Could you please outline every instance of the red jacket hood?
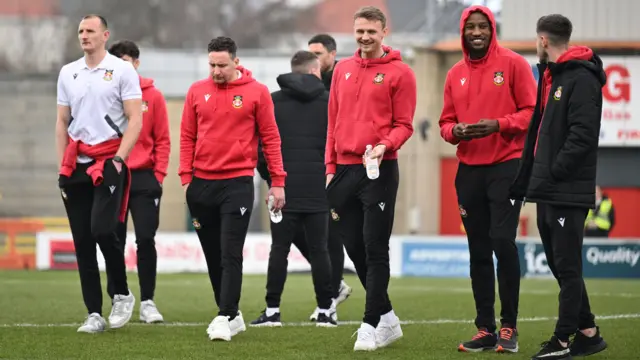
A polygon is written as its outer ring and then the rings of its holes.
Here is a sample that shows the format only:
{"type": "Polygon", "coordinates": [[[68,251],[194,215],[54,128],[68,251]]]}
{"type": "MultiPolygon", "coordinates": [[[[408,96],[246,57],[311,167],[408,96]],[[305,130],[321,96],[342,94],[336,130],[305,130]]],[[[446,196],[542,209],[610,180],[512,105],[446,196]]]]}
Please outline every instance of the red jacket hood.
{"type": "Polygon", "coordinates": [[[382,45],[383,50],[388,54],[384,57],[373,59],[363,59],[361,56],[360,49],[356,50],[354,57],[355,61],[362,67],[372,67],[381,64],[387,64],[393,61],[402,61],[402,57],[400,51],[392,49],[390,46],[382,45]]]}
{"type": "Polygon", "coordinates": [[[482,61],[487,58],[496,51],[497,47],[498,47],[497,38],[496,22],[493,14],[490,9],[484,6],[477,5],[468,7],[464,10],[461,16],[460,23],[460,28],[462,49],[464,56],[464,60],[467,62],[471,62],[482,61]],[[464,35],[464,30],[465,24],[468,19],[473,12],[479,12],[485,15],[488,19],[491,25],[492,30],[491,34],[491,38],[488,51],[486,55],[482,59],[472,60],[469,57],[469,53],[467,49],[465,40],[464,35]]]}
{"type": "Polygon", "coordinates": [[[257,81],[252,76],[252,72],[240,65],[235,68],[243,75],[240,78],[233,81],[222,84],[213,83],[218,87],[221,88],[230,88],[245,85],[252,82],[257,81]]]}
{"type": "Polygon", "coordinates": [[[149,88],[154,87],[154,80],[149,78],[145,78],[141,76],[140,77],[140,85],[142,90],[149,88]]]}
{"type": "Polygon", "coordinates": [[[590,48],[583,46],[571,46],[562,54],[557,59],[556,63],[560,63],[572,60],[580,60],[589,61],[593,56],[593,52],[590,48]]]}

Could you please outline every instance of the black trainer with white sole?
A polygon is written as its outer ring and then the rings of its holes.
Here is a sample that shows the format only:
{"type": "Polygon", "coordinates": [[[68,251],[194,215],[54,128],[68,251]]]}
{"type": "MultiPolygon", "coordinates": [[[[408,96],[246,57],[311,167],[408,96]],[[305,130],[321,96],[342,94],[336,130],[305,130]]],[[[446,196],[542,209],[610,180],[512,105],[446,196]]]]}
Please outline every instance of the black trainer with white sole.
{"type": "Polygon", "coordinates": [[[331,316],[327,315],[324,313],[319,313],[317,318],[316,325],[318,327],[336,327],[338,326],[337,321],[334,320],[331,316]]]}
{"type": "Polygon", "coordinates": [[[266,311],[263,311],[261,315],[255,320],[250,323],[250,327],[280,327],[282,326],[280,313],[276,313],[270,316],[266,316],[266,311]]]}
{"type": "Polygon", "coordinates": [[[599,327],[596,327],[596,333],[593,337],[589,337],[585,335],[580,331],[576,332],[573,340],[570,345],[570,348],[572,356],[587,356],[595,354],[604,350],[607,348],[607,344],[601,336],[600,332],[599,327]]]}
{"type": "Polygon", "coordinates": [[[571,359],[573,358],[569,349],[571,348],[563,346],[555,335],[550,338],[550,340],[542,343],[540,351],[531,358],[531,360],[548,360],[567,359],[571,359]]]}

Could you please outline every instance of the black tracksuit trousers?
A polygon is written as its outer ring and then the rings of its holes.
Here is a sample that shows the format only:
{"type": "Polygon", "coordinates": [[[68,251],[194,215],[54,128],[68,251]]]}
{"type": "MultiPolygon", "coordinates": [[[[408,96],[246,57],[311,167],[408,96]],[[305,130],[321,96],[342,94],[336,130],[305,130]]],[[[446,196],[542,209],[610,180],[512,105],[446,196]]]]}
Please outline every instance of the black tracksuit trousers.
{"type": "MultiPolygon", "coordinates": [[[[157,254],[155,244],[155,236],[159,225],[160,203],[162,192],[162,188],[156,178],[152,169],[131,170],[131,185],[128,205],[128,209],[133,219],[137,250],[137,264],[141,301],[153,300],[155,292],[157,268],[157,254]]],[[[122,251],[124,252],[127,234],[128,214],[124,222],[119,223],[117,232],[122,251]]],[[[113,285],[110,274],[107,272],[107,289],[109,296],[113,299],[113,285]]]]}
{"type": "Polygon", "coordinates": [[[278,308],[279,306],[287,275],[288,257],[293,240],[299,233],[299,229],[302,229],[304,237],[307,241],[306,246],[309,252],[312,275],[318,307],[326,310],[330,308],[332,300],[331,274],[331,265],[327,246],[328,230],[328,212],[310,213],[283,212],[283,218],[281,223],[270,223],[272,242],[268,268],[266,304],[270,308],[278,308]]]}
{"type": "Polygon", "coordinates": [[[561,341],[567,342],[576,331],[595,327],[594,316],[591,312],[587,291],[582,276],[582,249],[584,233],[584,223],[589,209],[559,206],[537,203],[537,223],[549,267],[560,287],[559,302],[559,316],[556,323],[555,334],[561,341]]]}
{"type": "Polygon", "coordinates": [[[84,164],[77,164],[76,169],[70,177],[59,176],[59,184],[73,239],[84,302],[89,314],[94,313],[102,314],[103,299],[100,275],[97,259],[96,243],[98,244],[105,260],[106,269],[112,276],[114,294],[129,295],[124,257],[116,232],[124,193],[127,170],[125,165],[119,174],[111,160],[107,160],[104,165],[103,182],[95,187],[86,171],[94,163],[84,164]]]}
{"type": "Polygon", "coordinates": [[[497,260],[497,273],[501,311],[501,322],[503,326],[516,327],[519,303],[520,273],[519,257],[516,242],[517,230],[522,202],[509,200],[509,188],[518,170],[519,160],[514,159],[493,165],[471,166],[460,163],[455,182],[461,218],[467,235],[470,255],[470,274],[477,315],[475,321],[476,328],[486,328],[488,332],[495,332],[497,327],[495,320],[495,272],[493,258],[494,252],[497,260]]]}
{"type": "Polygon", "coordinates": [[[232,321],[237,315],[241,293],[242,281],[243,248],[248,230],[254,199],[254,191],[253,178],[248,176],[220,180],[207,180],[194,177],[186,192],[186,198],[188,207],[193,220],[193,224],[201,244],[208,268],[208,272],[220,316],[229,316],[232,321]]]}
{"type": "Polygon", "coordinates": [[[389,243],[394,221],[396,197],[399,184],[399,170],[397,160],[383,160],[380,166],[380,177],[370,181],[362,164],[352,165],[338,165],[334,176],[327,188],[329,203],[337,215],[337,221],[334,222],[336,235],[345,240],[344,245],[348,255],[354,264],[359,278],[366,292],[366,301],[363,322],[375,327],[378,325],[381,316],[391,311],[392,307],[387,291],[390,277],[389,243]]]}
{"type": "MultiPolygon", "coordinates": [[[[331,266],[331,285],[332,293],[331,297],[334,299],[338,297],[344,271],[344,248],[343,239],[337,235],[335,221],[329,221],[328,244],[328,250],[331,266]]],[[[303,257],[311,264],[310,250],[309,247],[309,242],[305,235],[303,228],[299,228],[293,239],[293,243],[298,249],[303,257]]]]}

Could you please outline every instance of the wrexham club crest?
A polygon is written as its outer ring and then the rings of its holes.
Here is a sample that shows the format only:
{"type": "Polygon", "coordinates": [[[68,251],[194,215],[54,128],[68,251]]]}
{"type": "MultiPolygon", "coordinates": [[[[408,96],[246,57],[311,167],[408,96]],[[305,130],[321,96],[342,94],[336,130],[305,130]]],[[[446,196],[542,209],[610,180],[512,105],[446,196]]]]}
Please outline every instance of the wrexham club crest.
{"type": "Polygon", "coordinates": [[[143,114],[144,112],[148,112],[148,102],[146,101],[142,101],[142,110],[143,114]]]}
{"type": "Polygon", "coordinates": [[[373,83],[376,84],[382,84],[384,80],[385,74],[381,73],[377,73],[373,80],[373,83]]]}
{"type": "Polygon", "coordinates": [[[235,95],[233,99],[233,100],[232,104],[234,108],[241,108],[243,104],[243,100],[242,96],[239,95],[235,95]]]}
{"type": "Polygon", "coordinates": [[[503,72],[495,72],[494,75],[493,81],[495,85],[499,86],[503,85],[504,81],[504,77],[503,72]]]}
{"type": "Polygon", "coordinates": [[[558,87],[554,93],[554,99],[556,100],[560,100],[562,94],[562,90],[563,90],[562,86],[558,86],[558,87]]]}
{"type": "Polygon", "coordinates": [[[113,74],[114,70],[105,70],[105,75],[104,73],[103,79],[106,81],[112,81],[113,77],[113,74]]]}

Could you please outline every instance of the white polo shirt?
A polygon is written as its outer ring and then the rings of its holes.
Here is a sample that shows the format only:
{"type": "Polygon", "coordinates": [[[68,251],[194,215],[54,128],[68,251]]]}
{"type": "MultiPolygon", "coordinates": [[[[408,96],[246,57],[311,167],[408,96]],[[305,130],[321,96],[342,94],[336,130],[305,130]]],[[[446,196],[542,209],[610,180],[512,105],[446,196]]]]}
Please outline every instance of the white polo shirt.
{"type": "MultiPolygon", "coordinates": [[[[90,70],[83,57],[62,67],[59,74],[57,86],[57,104],[70,107],[71,117],[68,128],[68,134],[75,141],[79,140],[88,145],[95,145],[110,140],[121,137],[127,128],[128,120],[125,115],[123,101],[142,98],[139,76],[132,64],[108,53],[96,68],[90,70]]],[[[84,163],[92,160],[88,157],[78,156],[78,162],[84,163]]]]}

